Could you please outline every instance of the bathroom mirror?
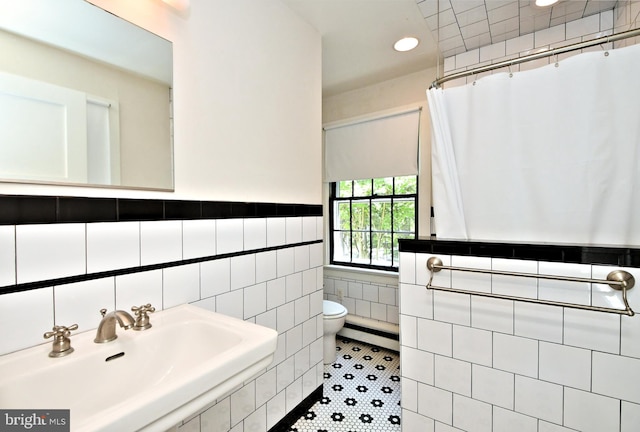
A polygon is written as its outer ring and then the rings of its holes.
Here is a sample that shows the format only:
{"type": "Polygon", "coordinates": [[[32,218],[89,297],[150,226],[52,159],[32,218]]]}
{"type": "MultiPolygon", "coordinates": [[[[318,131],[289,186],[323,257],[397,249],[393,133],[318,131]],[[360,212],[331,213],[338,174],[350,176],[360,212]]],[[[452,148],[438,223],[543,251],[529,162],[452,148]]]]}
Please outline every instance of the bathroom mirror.
{"type": "Polygon", "coordinates": [[[83,0],[31,0],[9,1],[0,0],[0,44],[2,51],[0,58],[0,182],[88,185],[104,187],[173,190],[173,158],[171,104],[172,70],[172,46],[170,42],[83,0]]]}

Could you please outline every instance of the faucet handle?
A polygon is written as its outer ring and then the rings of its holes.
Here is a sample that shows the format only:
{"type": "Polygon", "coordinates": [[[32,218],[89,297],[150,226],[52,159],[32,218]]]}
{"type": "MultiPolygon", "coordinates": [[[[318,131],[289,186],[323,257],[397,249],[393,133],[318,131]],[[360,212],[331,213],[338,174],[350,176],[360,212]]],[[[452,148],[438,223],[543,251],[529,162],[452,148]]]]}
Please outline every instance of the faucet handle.
{"type": "Polygon", "coordinates": [[[71,331],[79,329],[77,324],[74,324],[68,327],[64,326],[54,326],[51,332],[47,332],[42,336],[46,339],[54,337],[52,350],[49,354],[49,357],[61,357],[71,353],[75,350],[71,346],[69,336],[71,335],[71,331]]]}
{"type": "Polygon", "coordinates": [[[138,307],[134,305],[131,309],[134,313],[136,317],[135,319],[135,323],[132,329],[139,331],[146,330],[152,326],[149,320],[148,314],[155,312],[155,307],[151,306],[148,302],[146,305],[142,305],[138,307]]]}
{"type": "Polygon", "coordinates": [[[73,325],[68,327],[64,326],[59,326],[57,325],[53,327],[51,332],[46,332],[44,335],[45,340],[54,336],[59,337],[69,337],[71,332],[71,331],[79,329],[77,324],[73,324],[73,325]]]}

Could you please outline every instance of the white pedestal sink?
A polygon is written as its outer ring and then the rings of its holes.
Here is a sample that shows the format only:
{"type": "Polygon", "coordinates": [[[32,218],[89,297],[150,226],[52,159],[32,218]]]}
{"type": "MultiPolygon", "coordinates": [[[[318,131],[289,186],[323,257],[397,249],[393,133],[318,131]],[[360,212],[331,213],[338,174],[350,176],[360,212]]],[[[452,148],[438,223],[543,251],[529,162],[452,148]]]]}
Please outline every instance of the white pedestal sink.
{"type": "Polygon", "coordinates": [[[71,431],[164,431],[206,406],[266,368],[271,362],[276,348],[277,331],[212,312],[190,305],[183,305],[155,313],[151,316],[152,328],[141,332],[117,328],[118,339],[104,344],[94,344],[95,330],[71,336],[73,354],[59,358],[47,357],[52,346],[48,343],[0,357],[0,406],[4,409],[70,409],[71,431]]]}

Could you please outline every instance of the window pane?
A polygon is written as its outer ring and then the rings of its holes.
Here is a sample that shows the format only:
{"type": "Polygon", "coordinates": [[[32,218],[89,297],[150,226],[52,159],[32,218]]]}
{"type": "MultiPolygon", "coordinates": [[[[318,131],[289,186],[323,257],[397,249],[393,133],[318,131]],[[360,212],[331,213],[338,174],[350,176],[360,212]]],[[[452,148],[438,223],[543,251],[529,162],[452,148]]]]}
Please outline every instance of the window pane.
{"type": "Polygon", "coordinates": [[[372,190],[372,179],[367,179],[365,180],[358,180],[354,181],[354,196],[358,197],[371,196],[372,190]]]}
{"type": "Polygon", "coordinates": [[[352,258],[352,262],[356,263],[369,264],[370,262],[370,236],[369,232],[353,232],[352,243],[352,249],[353,253],[352,258]]]}
{"type": "Polygon", "coordinates": [[[334,232],[334,248],[333,259],[336,261],[350,262],[351,258],[351,240],[349,232],[334,232]]]}
{"type": "Polygon", "coordinates": [[[374,184],[374,189],[373,193],[379,195],[393,195],[393,178],[389,177],[390,178],[381,178],[373,180],[374,184]]]}
{"type": "Polygon", "coordinates": [[[337,197],[351,197],[352,195],[352,181],[340,181],[337,185],[337,197]]]}
{"type": "Polygon", "coordinates": [[[417,176],[412,176],[382,178],[335,182],[335,193],[331,193],[330,200],[333,206],[333,231],[331,235],[332,243],[332,262],[341,263],[348,263],[379,268],[398,268],[398,239],[403,238],[416,238],[417,226],[416,216],[417,208],[417,176]]]}
{"type": "Polygon", "coordinates": [[[368,200],[364,201],[353,201],[352,204],[352,219],[351,217],[352,230],[356,231],[359,230],[369,230],[370,222],[370,210],[369,201],[368,200]]]}
{"type": "Polygon", "coordinates": [[[415,232],[415,203],[413,199],[400,199],[394,200],[393,207],[394,218],[393,219],[393,232],[408,232],[412,233],[415,232]]]}
{"type": "Polygon", "coordinates": [[[392,236],[390,232],[386,233],[372,233],[372,264],[377,265],[387,266],[391,266],[392,248],[392,236]]]}
{"type": "Polygon", "coordinates": [[[391,231],[391,199],[386,199],[384,200],[376,200],[372,201],[371,217],[372,223],[372,230],[377,231],[391,231]]]}
{"type": "Polygon", "coordinates": [[[350,214],[350,202],[346,201],[347,202],[336,202],[334,209],[334,230],[350,230],[350,223],[351,219],[350,214]]]}
{"type": "Polygon", "coordinates": [[[395,177],[395,195],[412,194],[417,194],[417,176],[405,176],[403,177],[395,177]]]}
{"type": "Polygon", "coordinates": [[[393,267],[398,267],[399,265],[399,247],[398,240],[401,239],[411,239],[415,238],[415,234],[394,234],[393,239],[393,267]]]}

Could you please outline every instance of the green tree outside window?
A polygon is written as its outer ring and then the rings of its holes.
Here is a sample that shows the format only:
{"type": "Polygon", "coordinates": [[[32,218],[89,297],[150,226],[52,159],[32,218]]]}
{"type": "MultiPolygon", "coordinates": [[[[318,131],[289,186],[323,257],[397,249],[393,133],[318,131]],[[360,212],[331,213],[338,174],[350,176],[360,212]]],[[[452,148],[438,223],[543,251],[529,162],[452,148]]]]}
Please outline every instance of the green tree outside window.
{"type": "Polygon", "coordinates": [[[331,203],[332,213],[331,227],[332,233],[332,263],[388,269],[398,269],[398,239],[403,238],[415,238],[417,230],[416,216],[417,176],[403,176],[405,177],[381,178],[338,182],[332,185],[331,203]]]}

